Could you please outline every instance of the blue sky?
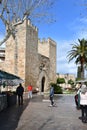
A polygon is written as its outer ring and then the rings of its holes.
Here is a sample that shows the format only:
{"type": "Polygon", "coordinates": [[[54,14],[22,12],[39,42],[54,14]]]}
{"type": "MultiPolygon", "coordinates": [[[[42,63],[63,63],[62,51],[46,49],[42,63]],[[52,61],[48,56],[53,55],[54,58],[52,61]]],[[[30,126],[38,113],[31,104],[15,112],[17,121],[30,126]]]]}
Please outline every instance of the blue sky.
{"type": "Polygon", "coordinates": [[[69,63],[68,64],[68,59],[66,57],[68,53],[67,53],[70,49],[71,51],[71,44],[77,42],[78,42],[78,37],[79,39],[86,38],[87,36],[87,11],[85,6],[84,5],[84,0],[77,0],[79,1],[73,0],[56,0],[56,1],[53,8],[51,10],[52,15],[53,13],[55,20],[56,18],[56,22],[50,23],[51,24],[41,23],[37,24],[37,26],[39,29],[39,37],[41,38],[45,38],[50,37],[54,40],[56,41],[57,45],[57,60],[56,58],[57,64],[57,70],[56,68],[57,73],[65,74],[66,73],[75,74],[76,76],[77,72],[77,67],[73,61],[69,63]]]}

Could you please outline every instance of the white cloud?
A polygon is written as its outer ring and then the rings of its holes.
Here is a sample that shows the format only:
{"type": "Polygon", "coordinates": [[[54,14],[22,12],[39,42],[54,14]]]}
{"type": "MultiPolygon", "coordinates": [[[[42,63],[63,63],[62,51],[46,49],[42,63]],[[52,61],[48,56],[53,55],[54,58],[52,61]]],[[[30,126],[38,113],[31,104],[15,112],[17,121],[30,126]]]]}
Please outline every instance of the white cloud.
{"type": "Polygon", "coordinates": [[[87,17],[84,17],[78,20],[84,24],[87,24],[87,17]]]}
{"type": "Polygon", "coordinates": [[[75,61],[73,61],[69,63],[68,62],[68,58],[67,57],[68,51],[72,50],[71,49],[71,45],[70,44],[74,42],[72,41],[58,41],[57,50],[57,72],[59,73],[66,74],[64,73],[75,74],[76,76],[77,71],[76,73],[77,69],[77,68],[74,62],[75,61]]]}

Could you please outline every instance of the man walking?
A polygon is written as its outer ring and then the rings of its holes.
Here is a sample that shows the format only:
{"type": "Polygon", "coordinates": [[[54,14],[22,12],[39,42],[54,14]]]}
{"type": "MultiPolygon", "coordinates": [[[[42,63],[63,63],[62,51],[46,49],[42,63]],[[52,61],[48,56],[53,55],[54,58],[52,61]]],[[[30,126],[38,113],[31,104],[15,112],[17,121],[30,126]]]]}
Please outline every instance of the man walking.
{"type": "Polygon", "coordinates": [[[21,83],[20,83],[16,90],[16,94],[18,95],[18,103],[19,105],[23,105],[23,95],[24,89],[21,83]]]}

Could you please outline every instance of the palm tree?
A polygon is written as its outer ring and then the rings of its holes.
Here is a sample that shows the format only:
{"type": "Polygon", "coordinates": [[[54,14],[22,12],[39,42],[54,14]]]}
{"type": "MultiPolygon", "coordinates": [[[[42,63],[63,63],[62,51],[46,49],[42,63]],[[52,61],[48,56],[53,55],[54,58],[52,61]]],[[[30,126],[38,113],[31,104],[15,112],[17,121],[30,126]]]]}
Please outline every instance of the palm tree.
{"type": "Polygon", "coordinates": [[[75,62],[76,64],[80,64],[81,68],[81,79],[84,79],[84,65],[87,64],[87,40],[86,40],[83,38],[82,40],[78,39],[78,42],[80,43],[72,44],[72,50],[69,51],[67,57],[69,58],[69,62],[75,58],[76,59],[75,62]]]}

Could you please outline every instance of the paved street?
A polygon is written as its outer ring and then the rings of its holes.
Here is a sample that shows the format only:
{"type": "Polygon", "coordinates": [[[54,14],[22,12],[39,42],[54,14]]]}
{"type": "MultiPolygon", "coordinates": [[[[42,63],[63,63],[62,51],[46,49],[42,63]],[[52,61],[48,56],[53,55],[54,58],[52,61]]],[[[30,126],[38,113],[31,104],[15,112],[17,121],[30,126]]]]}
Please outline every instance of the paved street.
{"type": "Polygon", "coordinates": [[[49,100],[43,100],[43,97],[42,97],[38,95],[34,95],[32,100],[31,98],[30,102],[25,95],[24,105],[22,106],[16,106],[18,105],[9,108],[5,110],[0,113],[0,130],[87,130],[87,123],[82,123],[80,119],[77,118],[80,116],[80,110],[77,110],[75,106],[74,99],[73,95],[68,96],[62,95],[55,96],[55,102],[57,106],[58,107],[49,107],[50,103],[49,100]]]}

